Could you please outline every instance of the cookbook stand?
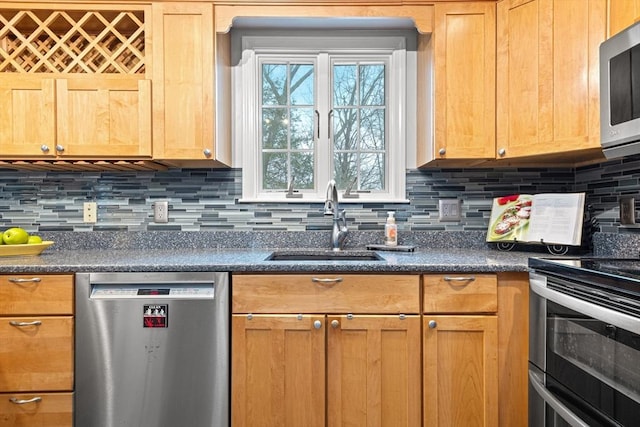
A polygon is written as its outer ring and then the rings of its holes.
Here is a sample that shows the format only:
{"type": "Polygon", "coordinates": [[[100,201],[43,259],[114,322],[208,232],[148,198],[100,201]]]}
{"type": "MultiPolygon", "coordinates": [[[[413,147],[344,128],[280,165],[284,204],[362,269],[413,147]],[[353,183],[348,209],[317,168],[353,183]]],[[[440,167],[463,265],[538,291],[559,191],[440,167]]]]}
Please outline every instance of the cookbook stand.
{"type": "Polygon", "coordinates": [[[592,237],[594,232],[598,230],[599,225],[594,213],[592,205],[587,205],[585,208],[582,236],[582,244],[579,246],[552,244],[546,243],[542,240],[538,243],[513,241],[495,243],[496,248],[501,251],[512,251],[516,246],[520,247],[524,246],[523,250],[543,247],[552,255],[565,255],[570,252],[591,252],[593,248],[593,244],[592,237]]]}
{"type": "Polygon", "coordinates": [[[537,246],[541,245],[545,247],[550,254],[555,255],[566,255],[573,246],[566,245],[546,244],[542,239],[539,244],[529,242],[523,243],[519,243],[518,241],[506,242],[500,242],[496,243],[497,249],[501,251],[510,251],[514,249],[518,245],[526,245],[537,246]]]}

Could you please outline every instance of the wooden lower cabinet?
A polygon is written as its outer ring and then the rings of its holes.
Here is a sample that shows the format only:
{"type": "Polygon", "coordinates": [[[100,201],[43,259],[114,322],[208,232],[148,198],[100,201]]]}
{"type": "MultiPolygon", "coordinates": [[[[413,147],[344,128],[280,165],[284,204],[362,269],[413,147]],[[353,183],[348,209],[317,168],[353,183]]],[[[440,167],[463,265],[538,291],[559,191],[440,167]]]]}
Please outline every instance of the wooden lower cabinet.
{"type": "Polygon", "coordinates": [[[396,426],[400,427],[420,426],[420,397],[421,383],[418,373],[420,369],[420,321],[418,315],[398,316],[378,316],[328,316],[327,381],[328,385],[327,402],[328,426],[396,426]]]}
{"type": "Polygon", "coordinates": [[[357,426],[388,427],[473,427],[527,427],[528,273],[506,273],[492,274],[440,274],[408,275],[339,275],[235,274],[233,278],[231,427],[328,427],[357,426]]]}
{"type": "Polygon", "coordinates": [[[330,316],[308,315],[233,315],[232,326],[233,345],[232,382],[232,426],[314,427],[335,426],[420,426],[420,321],[418,315],[405,316],[377,315],[330,316]]]}
{"type": "Polygon", "coordinates": [[[71,427],[73,423],[74,322],[73,311],[73,275],[47,275],[8,274],[0,276],[0,427],[71,427]]]}
{"type": "Polygon", "coordinates": [[[6,393],[0,393],[0,427],[69,427],[73,425],[72,407],[73,403],[73,393],[38,393],[28,394],[6,393]]]}
{"type": "Polygon", "coordinates": [[[250,316],[237,314],[232,316],[232,426],[296,426],[323,427],[325,423],[325,329],[323,317],[306,315],[299,318],[294,315],[256,315],[250,316]],[[313,326],[314,322],[322,322],[322,327],[317,329],[313,326]]]}
{"type": "Polygon", "coordinates": [[[73,316],[22,316],[20,317],[0,317],[0,340],[3,344],[0,353],[0,365],[2,369],[0,376],[0,391],[29,392],[41,390],[73,390],[73,316]]]}
{"type": "Polygon", "coordinates": [[[472,315],[425,315],[423,328],[424,364],[424,425],[441,427],[452,426],[476,426],[489,427],[498,425],[498,332],[496,316],[472,315]]]}
{"type": "Polygon", "coordinates": [[[317,279],[338,279],[333,283],[315,281],[312,275],[238,275],[233,277],[234,311],[232,318],[232,427],[323,427],[328,426],[421,427],[421,368],[419,298],[419,276],[381,276],[351,275],[314,277],[317,279]],[[373,295],[385,281],[389,286],[386,298],[363,298],[370,289],[373,295]],[[373,305],[381,305],[385,300],[388,308],[378,307],[380,314],[358,313],[359,308],[369,311],[373,305]],[[294,312],[296,305],[305,307],[301,314],[268,312],[275,308],[294,312]],[[291,293],[281,293],[283,289],[290,289],[291,293]],[[344,312],[336,315],[338,306],[344,312]]]}

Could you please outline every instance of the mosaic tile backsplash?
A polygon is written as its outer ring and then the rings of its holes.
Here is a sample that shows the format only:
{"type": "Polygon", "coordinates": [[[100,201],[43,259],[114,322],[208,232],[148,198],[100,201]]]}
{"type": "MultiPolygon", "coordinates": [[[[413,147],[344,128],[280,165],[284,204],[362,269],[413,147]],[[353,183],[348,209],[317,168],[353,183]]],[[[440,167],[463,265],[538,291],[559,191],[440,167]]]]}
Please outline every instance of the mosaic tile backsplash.
{"type": "MultiPolygon", "coordinates": [[[[293,231],[330,230],[331,220],[323,215],[323,205],[319,203],[299,204],[280,204],[240,203],[242,182],[240,169],[177,169],[160,172],[31,172],[0,170],[0,227],[21,226],[31,232],[44,231],[182,231],[261,230],[293,231]],[[169,222],[165,224],[153,223],[152,207],[155,200],[169,200],[169,222]],[[83,219],[83,203],[94,200],[98,205],[98,219],[96,224],[84,224],[83,219]]],[[[618,232],[618,200],[621,195],[637,195],[640,202],[640,156],[576,169],[564,168],[432,169],[406,171],[408,204],[369,203],[344,205],[351,230],[382,230],[388,209],[396,211],[400,231],[455,231],[486,230],[492,199],[505,194],[584,191],[599,222],[601,231],[618,232]],[[438,217],[438,202],[439,198],[460,198],[463,220],[457,222],[441,222],[438,217]]]]}

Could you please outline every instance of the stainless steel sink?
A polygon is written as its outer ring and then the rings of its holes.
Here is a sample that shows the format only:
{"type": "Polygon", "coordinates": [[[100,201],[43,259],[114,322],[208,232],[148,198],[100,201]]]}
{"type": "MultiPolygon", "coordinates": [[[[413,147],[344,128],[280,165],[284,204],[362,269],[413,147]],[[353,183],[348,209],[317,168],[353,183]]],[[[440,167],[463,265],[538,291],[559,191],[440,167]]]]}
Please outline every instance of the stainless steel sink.
{"type": "Polygon", "coordinates": [[[272,252],[265,260],[268,261],[381,261],[385,259],[375,252],[366,250],[343,250],[339,251],[323,250],[281,250],[272,252]]]}

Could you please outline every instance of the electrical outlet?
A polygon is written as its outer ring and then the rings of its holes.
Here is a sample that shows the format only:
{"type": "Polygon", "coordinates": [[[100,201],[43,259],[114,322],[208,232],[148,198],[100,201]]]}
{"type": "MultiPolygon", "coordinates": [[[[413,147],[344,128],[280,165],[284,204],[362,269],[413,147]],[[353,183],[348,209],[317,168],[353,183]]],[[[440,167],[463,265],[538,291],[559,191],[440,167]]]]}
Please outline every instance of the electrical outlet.
{"type": "Polygon", "coordinates": [[[83,217],[84,223],[96,223],[97,221],[97,203],[95,202],[85,202],[83,208],[83,217]]]}
{"type": "Polygon", "coordinates": [[[439,199],[439,221],[461,221],[461,216],[460,199],[439,199]]]}
{"type": "Polygon", "coordinates": [[[620,197],[620,225],[630,225],[635,224],[635,199],[632,197],[620,197]]]}
{"type": "Polygon", "coordinates": [[[154,204],[154,222],[159,223],[168,223],[168,201],[164,200],[165,201],[156,201],[154,204]]]}

